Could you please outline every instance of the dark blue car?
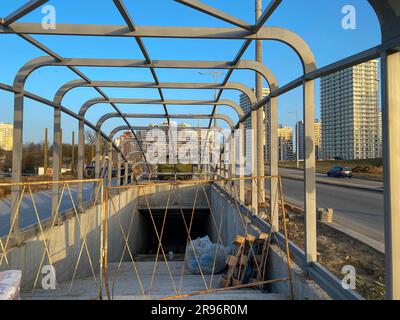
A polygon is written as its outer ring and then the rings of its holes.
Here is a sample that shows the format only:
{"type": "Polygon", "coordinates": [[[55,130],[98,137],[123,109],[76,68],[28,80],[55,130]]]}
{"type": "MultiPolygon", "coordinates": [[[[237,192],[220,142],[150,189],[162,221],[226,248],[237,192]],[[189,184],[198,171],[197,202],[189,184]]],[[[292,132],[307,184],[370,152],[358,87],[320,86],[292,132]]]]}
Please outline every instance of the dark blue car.
{"type": "Polygon", "coordinates": [[[351,169],[347,167],[342,167],[339,166],[331,168],[329,172],[327,172],[327,176],[330,177],[343,177],[352,178],[353,174],[351,169]]]}

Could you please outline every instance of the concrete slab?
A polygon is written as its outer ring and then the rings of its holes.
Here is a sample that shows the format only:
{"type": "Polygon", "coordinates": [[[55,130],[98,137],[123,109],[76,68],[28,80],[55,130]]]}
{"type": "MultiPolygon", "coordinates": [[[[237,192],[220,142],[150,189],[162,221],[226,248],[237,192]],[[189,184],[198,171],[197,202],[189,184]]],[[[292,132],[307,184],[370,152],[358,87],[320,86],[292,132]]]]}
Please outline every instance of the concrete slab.
{"type": "MultiPolygon", "coordinates": [[[[204,278],[200,275],[194,275],[185,271],[181,278],[183,261],[173,261],[168,263],[169,269],[164,261],[159,261],[156,266],[152,283],[152,278],[154,267],[154,262],[145,261],[135,262],[135,266],[130,262],[125,262],[118,266],[118,263],[109,264],[109,285],[111,293],[115,300],[142,300],[159,299],[174,296],[179,293],[186,294],[205,290],[210,287],[210,283],[212,283],[212,288],[219,288],[220,275],[215,275],[212,280],[210,275],[205,275],[204,278]],[[139,277],[136,275],[135,268],[138,270],[139,277]]],[[[65,282],[59,283],[58,289],[51,291],[39,289],[34,292],[22,292],[21,299],[46,300],[94,300],[98,298],[98,288],[93,278],[86,278],[84,279],[75,280],[71,288],[71,282],[65,282]]],[[[239,290],[231,290],[223,292],[217,292],[184,298],[190,300],[203,300],[207,299],[218,300],[285,300],[289,297],[281,294],[265,294],[256,289],[243,289],[239,290]]],[[[103,287],[103,299],[107,299],[105,290],[103,287]]]]}

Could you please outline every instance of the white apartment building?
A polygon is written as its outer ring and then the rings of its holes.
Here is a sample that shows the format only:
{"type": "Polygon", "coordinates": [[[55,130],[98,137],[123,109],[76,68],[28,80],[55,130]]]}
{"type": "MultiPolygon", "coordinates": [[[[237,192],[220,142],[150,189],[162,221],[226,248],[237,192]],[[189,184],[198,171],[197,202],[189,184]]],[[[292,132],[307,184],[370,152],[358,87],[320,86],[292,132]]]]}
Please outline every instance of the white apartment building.
{"type": "Polygon", "coordinates": [[[321,78],[321,106],[322,140],[323,158],[328,159],[339,157],[346,159],[366,159],[379,158],[381,155],[381,145],[378,103],[379,105],[378,88],[378,60],[373,60],[368,62],[343,70],[321,78]]]}
{"type": "Polygon", "coordinates": [[[2,149],[6,151],[12,151],[13,147],[13,124],[0,122],[0,149],[2,149]]]}
{"type": "MultiPolygon", "coordinates": [[[[304,160],[305,156],[304,139],[305,132],[304,123],[303,121],[298,121],[296,124],[296,149],[298,146],[299,150],[299,160],[304,160]]],[[[322,125],[320,120],[316,119],[315,120],[314,126],[315,138],[315,150],[316,160],[321,159],[322,155],[321,149],[322,139],[322,125]]]]}
{"type": "Polygon", "coordinates": [[[294,128],[281,125],[279,125],[278,130],[278,149],[279,155],[278,157],[279,161],[286,161],[293,160],[294,156],[293,155],[293,129],[294,128]]]}
{"type": "MultiPolygon", "coordinates": [[[[249,140],[251,139],[250,135],[247,135],[247,130],[251,129],[251,118],[247,118],[244,123],[245,135],[245,140],[244,147],[245,145],[246,154],[249,154],[250,150],[248,149],[252,142],[249,140]]],[[[240,96],[240,106],[244,112],[245,113],[249,112],[252,108],[252,107],[251,103],[249,99],[246,95],[242,93],[240,96]]],[[[269,142],[268,137],[270,136],[265,134],[263,135],[267,137],[267,139],[264,143],[264,148],[265,160],[269,159],[268,148],[265,147],[267,146],[269,142]]],[[[263,88],[263,97],[264,97],[268,96],[270,92],[270,88],[263,88]]],[[[264,122],[269,120],[269,112],[265,113],[265,108],[264,111],[264,122]]],[[[253,87],[252,91],[255,92],[255,90],[253,87]]]]}

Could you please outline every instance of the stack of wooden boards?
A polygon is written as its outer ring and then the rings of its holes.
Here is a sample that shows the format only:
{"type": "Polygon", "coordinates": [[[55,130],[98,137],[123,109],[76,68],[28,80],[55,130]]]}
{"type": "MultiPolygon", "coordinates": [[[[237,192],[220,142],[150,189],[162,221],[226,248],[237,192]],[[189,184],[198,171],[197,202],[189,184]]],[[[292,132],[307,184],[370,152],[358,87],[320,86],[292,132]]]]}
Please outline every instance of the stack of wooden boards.
{"type": "Polygon", "coordinates": [[[256,283],[265,281],[266,265],[269,243],[268,234],[262,233],[257,236],[257,238],[251,235],[243,236],[238,235],[234,242],[235,249],[233,254],[227,257],[226,263],[227,265],[227,270],[224,275],[222,275],[220,283],[221,288],[233,287],[249,283],[256,283]]]}

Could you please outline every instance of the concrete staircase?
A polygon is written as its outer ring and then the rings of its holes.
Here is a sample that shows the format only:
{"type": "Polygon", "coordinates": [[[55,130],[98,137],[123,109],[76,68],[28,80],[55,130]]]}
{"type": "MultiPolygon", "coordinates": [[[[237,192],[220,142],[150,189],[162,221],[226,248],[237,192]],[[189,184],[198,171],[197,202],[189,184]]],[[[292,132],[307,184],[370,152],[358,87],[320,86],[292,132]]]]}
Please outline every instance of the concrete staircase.
{"type": "MultiPolygon", "coordinates": [[[[137,276],[132,262],[123,262],[118,269],[118,263],[113,263],[109,265],[109,287],[114,300],[140,300],[159,299],[178,295],[176,289],[183,295],[206,290],[206,281],[208,287],[211,281],[211,275],[205,275],[204,278],[200,275],[195,275],[185,272],[181,282],[181,277],[183,261],[176,261],[168,262],[170,271],[164,261],[158,261],[154,275],[153,284],[151,287],[154,262],[146,261],[135,262],[136,269],[138,270],[139,278],[137,276]],[[171,279],[170,272],[175,283],[175,287],[171,279]],[[144,296],[141,288],[143,288],[144,296]]],[[[30,292],[23,291],[20,299],[48,300],[94,300],[98,299],[98,288],[92,276],[91,278],[75,279],[71,289],[71,282],[62,282],[58,284],[58,289],[52,291],[40,289],[30,292]]],[[[279,294],[265,294],[256,289],[241,289],[239,290],[229,290],[221,292],[208,293],[184,298],[190,300],[285,300],[289,297],[279,294]]],[[[220,275],[214,275],[212,282],[212,288],[219,288],[219,283],[220,275]]],[[[106,291],[103,287],[103,299],[107,299],[106,291]]]]}

